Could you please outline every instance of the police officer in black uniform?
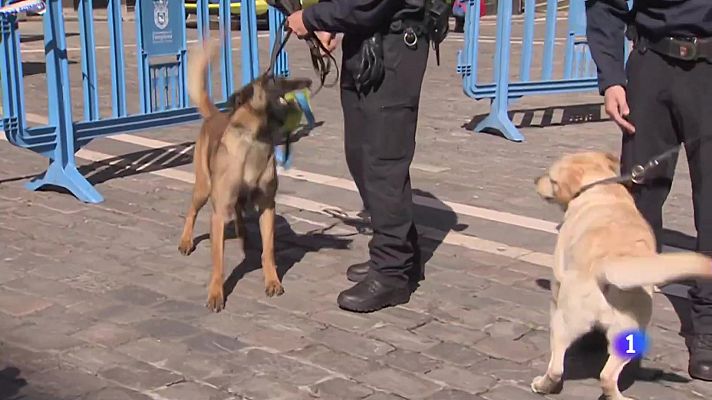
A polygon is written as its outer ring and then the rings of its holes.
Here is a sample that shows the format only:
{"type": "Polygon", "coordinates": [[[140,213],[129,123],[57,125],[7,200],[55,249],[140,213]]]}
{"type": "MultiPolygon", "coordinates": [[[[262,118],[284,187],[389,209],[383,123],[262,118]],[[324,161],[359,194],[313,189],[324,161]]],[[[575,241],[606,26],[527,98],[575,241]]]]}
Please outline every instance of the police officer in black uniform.
{"type": "MultiPolygon", "coordinates": [[[[621,160],[623,173],[628,173],[635,165],[643,165],[660,154],[684,144],[687,155],[692,186],[695,226],[697,230],[697,250],[712,255],[712,0],[635,0],[631,11],[624,0],[587,0],[587,36],[593,58],[597,65],[600,91],[605,97],[605,111],[624,130],[621,160]],[[627,26],[627,35],[634,43],[634,47],[624,68],[624,36],[627,26]]],[[[690,291],[693,331],[688,344],[690,353],[689,372],[693,378],[712,381],[712,281],[699,281],[690,291]]],[[[654,229],[660,250],[662,239],[662,208],[671,188],[677,157],[675,156],[661,164],[650,176],[646,174],[644,183],[632,188],[637,207],[654,229]]]]}
{"type": "Polygon", "coordinates": [[[424,0],[326,0],[288,17],[288,27],[300,37],[312,32],[343,33],[342,50],[341,100],[344,115],[346,160],[363,202],[370,215],[373,235],[369,245],[369,262],[349,268],[348,277],[357,284],[340,294],[337,300],[340,307],[350,311],[369,312],[386,307],[408,302],[413,288],[424,277],[419,257],[418,236],[413,217],[413,207],[409,168],[414,155],[416,127],[422,83],[429,55],[429,37],[423,24],[427,8],[424,0]]]}

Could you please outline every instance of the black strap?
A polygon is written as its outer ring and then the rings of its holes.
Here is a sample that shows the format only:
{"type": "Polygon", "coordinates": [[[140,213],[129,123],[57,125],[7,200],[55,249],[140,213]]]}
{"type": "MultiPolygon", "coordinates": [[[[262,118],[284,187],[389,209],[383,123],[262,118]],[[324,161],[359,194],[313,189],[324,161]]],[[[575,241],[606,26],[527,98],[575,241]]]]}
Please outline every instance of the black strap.
{"type": "MultiPolygon", "coordinates": [[[[324,86],[331,87],[337,84],[339,80],[339,71],[337,63],[331,52],[326,49],[314,33],[310,32],[306,39],[308,45],[310,50],[310,56],[315,73],[319,76],[320,84],[318,88],[312,94],[312,96],[316,95],[324,86]],[[333,83],[326,84],[326,79],[331,70],[332,62],[336,69],[336,77],[333,83]]],[[[270,58],[270,62],[264,74],[270,76],[274,79],[274,69],[278,56],[284,49],[293,32],[289,29],[283,39],[287,16],[301,9],[301,0],[267,0],[268,4],[278,10],[285,16],[277,30],[270,58]]],[[[285,163],[289,158],[290,152],[291,136],[288,130],[285,134],[285,153],[284,157],[285,163]]]]}

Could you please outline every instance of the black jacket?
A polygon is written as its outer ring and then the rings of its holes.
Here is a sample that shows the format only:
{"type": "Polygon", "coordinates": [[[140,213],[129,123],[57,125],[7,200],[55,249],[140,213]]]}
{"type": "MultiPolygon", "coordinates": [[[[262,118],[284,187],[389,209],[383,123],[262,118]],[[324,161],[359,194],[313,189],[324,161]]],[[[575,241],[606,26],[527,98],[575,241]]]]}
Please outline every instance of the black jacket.
{"type": "Polygon", "coordinates": [[[303,19],[308,31],[322,31],[367,37],[378,31],[384,31],[394,19],[407,18],[407,14],[421,12],[423,7],[417,5],[424,3],[423,0],[323,0],[318,3],[305,9],[303,13],[303,19]]]}
{"type": "Polygon", "coordinates": [[[634,25],[639,35],[653,40],[667,36],[684,37],[712,37],[712,0],[634,0],[634,12],[629,11],[626,0],[586,0],[587,26],[587,38],[592,56],[598,68],[599,89],[602,94],[608,87],[615,85],[625,85],[626,79],[624,68],[624,39],[626,25],[630,23],[634,25]]]}

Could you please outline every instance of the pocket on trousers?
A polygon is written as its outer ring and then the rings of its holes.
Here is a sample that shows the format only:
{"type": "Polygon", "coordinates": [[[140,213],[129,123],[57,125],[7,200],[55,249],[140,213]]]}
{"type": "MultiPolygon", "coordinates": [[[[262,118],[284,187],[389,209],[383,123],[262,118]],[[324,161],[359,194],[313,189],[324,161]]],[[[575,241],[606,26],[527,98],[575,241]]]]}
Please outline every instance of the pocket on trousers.
{"type": "Polygon", "coordinates": [[[394,105],[382,106],[378,118],[379,122],[377,132],[373,132],[378,136],[375,141],[377,158],[383,160],[400,160],[405,158],[412,154],[415,143],[415,133],[417,122],[417,108],[410,105],[402,104],[394,105]]]}

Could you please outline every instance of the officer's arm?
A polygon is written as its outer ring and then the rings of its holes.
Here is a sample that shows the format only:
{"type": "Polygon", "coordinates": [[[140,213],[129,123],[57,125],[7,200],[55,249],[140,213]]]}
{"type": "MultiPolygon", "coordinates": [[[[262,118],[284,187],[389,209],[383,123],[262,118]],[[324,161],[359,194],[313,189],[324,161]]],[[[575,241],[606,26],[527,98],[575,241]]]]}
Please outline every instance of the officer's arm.
{"type": "Polygon", "coordinates": [[[602,95],[607,88],[616,85],[625,86],[626,82],[624,59],[625,29],[628,19],[628,6],[626,0],[586,0],[587,28],[587,38],[593,59],[597,65],[599,90],[602,95]]]}
{"type": "Polygon", "coordinates": [[[329,1],[322,1],[303,10],[303,20],[307,29],[312,32],[317,31],[338,32],[356,34],[369,34],[382,27],[403,4],[403,0],[331,0],[329,1]]]}

